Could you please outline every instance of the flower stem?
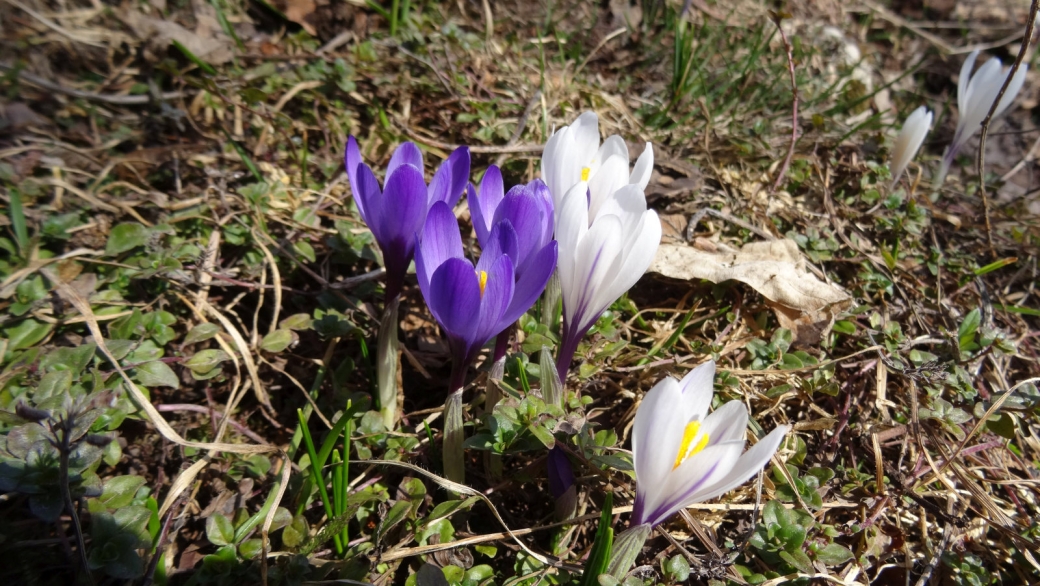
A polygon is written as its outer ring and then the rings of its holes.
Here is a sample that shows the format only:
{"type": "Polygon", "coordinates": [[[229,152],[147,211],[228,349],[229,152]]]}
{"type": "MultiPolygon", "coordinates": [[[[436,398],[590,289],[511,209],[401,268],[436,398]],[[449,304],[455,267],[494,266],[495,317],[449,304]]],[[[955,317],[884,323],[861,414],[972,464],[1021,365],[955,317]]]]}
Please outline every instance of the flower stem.
{"type": "Polygon", "coordinates": [[[456,361],[453,365],[449,388],[449,394],[444,407],[444,433],[442,450],[444,475],[450,480],[461,484],[465,482],[465,470],[463,444],[464,439],[462,395],[466,370],[466,365],[456,361]]]}
{"type": "Polygon", "coordinates": [[[561,382],[565,382],[570,367],[575,353],[581,340],[587,332],[589,328],[582,330],[571,328],[571,326],[565,318],[562,338],[556,361],[557,372],[561,382]]]}
{"type": "Polygon", "coordinates": [[[377,388],[380,412],[385,426],[387,430],[393,430],[397,420],[397,379],[399,346],[398,331],[398,312],[400,297],[396,296],[388,300],[380,324],[377,345],[377,388]]]}
{"type": "MultiPolygon", "coordinates": [[[[502,392],[499,384],[504,378],[505,359],[508,347],[508,342],[514,328],[511,326],[497,336],[493,357],[493,361],[490,367],[485,388],[485,396],[484,411],[489,417],[493,412],[495,407],[502,397],[502,392]]],[[[484,464],[489,477],[493,479],[501,479],[503,471],[502,456],[485,451],[484,464]]]]}

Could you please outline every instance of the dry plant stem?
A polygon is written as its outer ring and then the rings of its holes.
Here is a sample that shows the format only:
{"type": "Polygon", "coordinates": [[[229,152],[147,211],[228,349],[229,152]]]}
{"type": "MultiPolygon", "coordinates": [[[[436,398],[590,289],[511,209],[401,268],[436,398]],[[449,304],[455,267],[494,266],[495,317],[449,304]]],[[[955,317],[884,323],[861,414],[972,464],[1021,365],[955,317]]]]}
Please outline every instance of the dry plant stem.
{"type": "Polygon", "coordinates": [[[775,193],[779,187],[786,173],[793,155],[798,138],[798,117],[799,99],[793,55],[793,49],[781,25],[781,17],[777,14],[773,14],[773,20],[780,35],[785,48],[793,95],[792,110],[792,135],[787,153],[772,187],[771,192],[775,193]]]}
{"type": "Polygon", "coordinates": [[[990,124],[995,113],[1007,89],[1018,70],[1021,66],[1029,49],[1040,4],[1040,0],[1032,0],[1023,41],[1017,56],[1006,76],[1002,85],[981,125],[980,143],[977,155],[977,172],[979,176],[979,187],[983,202],[984,217],[988,246],[992,259],[998,259],[993,239],[988,196],[986,189],[984,172],[985,162],[985,147],[990,124]]]}
{"type": "Polygon", "coordinates": [[[398,311],[400,300],[400,296],[396,296],[387,302],[380,324],[377,345],[377,388],[383,422],[387,430],[393,430],[397,420],[397,380],[399,345],[398,330],[398,311]]]}
{"type": "Polygon", "coordinates": [[[442,449],[443,465],[444,474],[450,481],[461,484],[465,482],[465,468],[463,446],[464,439],[462,393],[463,395],[466,365],[455,363],[452,368],[449,393],[444,409],[444,433],[442,449]]]}

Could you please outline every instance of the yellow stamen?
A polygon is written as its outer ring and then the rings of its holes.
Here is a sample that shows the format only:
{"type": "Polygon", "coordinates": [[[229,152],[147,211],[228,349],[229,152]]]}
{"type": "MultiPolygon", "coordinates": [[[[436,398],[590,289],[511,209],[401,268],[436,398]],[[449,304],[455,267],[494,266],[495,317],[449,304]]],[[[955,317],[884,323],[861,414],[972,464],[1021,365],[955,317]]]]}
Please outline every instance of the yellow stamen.
{"type": "Polygon", "coordinates": [[[591,170],[589,167],[583,167],[581,171],[581,180],[584,181],[588,181],[588,180],[591,170]]]}
{"type": "Polygon", "coordinates": [[[485,291],[488,275],[485,271],[479,271],[477,272],[479,283],[480,294],[482,298],[485,291]]]}
{"type": "Polygon", "coordinates": [[[696,420],[690,422],[686,425],[673,468],[677,468],[688,458],[702,451],[709,444],[709,436],[705,432],[691,449],[690,445],[697,436],[700,430],[701,422],[696,420]]]}

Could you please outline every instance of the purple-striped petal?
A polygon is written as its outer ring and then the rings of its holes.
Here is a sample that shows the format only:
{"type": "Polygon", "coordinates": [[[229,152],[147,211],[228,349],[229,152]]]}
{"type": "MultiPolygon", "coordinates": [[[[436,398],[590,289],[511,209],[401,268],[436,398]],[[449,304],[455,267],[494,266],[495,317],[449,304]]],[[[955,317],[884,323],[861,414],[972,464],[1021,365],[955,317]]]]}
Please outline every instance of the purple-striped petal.
{"type": "Polygon", "coordinates": [[[363,162],[357,142],[354,136],[350,135],[348,138],[344,160],[349,182],[356,201],[363,218],[365,217],[363,203],[357,195],[359,191],[358,174],[358,166],[363,162]]]}
{"type": "Polygon", "coordinates": [[[504,196],[503,182],[500,169],[493,165],[488,167],[481,181],[478,196],[471,185],[469,192],[469,206],[478,241],[482,247],[486,246],[486,242],[492,226],[496,210],[504,196]]]}
{"type": "Polygon", "coordinates": [[[380,243],[382,231],[381,220],[383,213],[384,202],[378,182],[371,168],[361,162],[356,168],[355,183],[351,186],[354,190],[354,199],[362,218],[372,231],[377,241],[380,243]]]}
{"type": "Polygon", "coordinates": [[[421,231],[428,211],[426,204],[426,186],[420,169],[409,165],[401,165],[393,173],[388,176],[383,195],[383,208],[379,222],[385,239],[399,239],[414,244],[415,234],[421,231]]]}
{"type": "Polygon", "coordinates": [[[523,274],[529,259],[547,243],[541,241],[544,222],[542,215],[543,207],[534,194],[529,192],[525,186],[515,186],[507,194],[495,212],[494,223],[496,224],[504,220],[508,220],[516,232],[518,248],[517,254],[514,258],[518,273],[523,274]]]}
{"type": "Polygon", "coordinates": [[[544,290],[556,266],[558,251],[558,245],[557,241],[552,241],[531,257],[530,267],[526,273],[518,277],[511,302],[502,320],[506,327],[519,319],[526,311],[530,309],[544,290]]]}
{"type": "Polygon", "coordinates": [[[402,165],[408,164],[419,170],[421,175],[424,170],[422,153],[419,148],[412,142],[405,142],[398,146],[395,150],[387,167],[386,176],[389,177],[402,165]]]}
{"type": "Polygon", "coordinates": [[[457,220],[448,205],[442,202],[438,202],[430,209],[426,219],[419,250],[416,255],[416,271],[421,290],[426,291],[433,273],[447,260],[451,258],[464,258],[461,235],[457,220]]]}
{"type": "Polygon", "coordinates": [[[480,259],[477,264],[477,271],[486,271],[490,272],[491,268],[503,255],[507,255],[513,264],[517,255],[517,234],[509,221],[502,221],[495,224],[490,233],[486,247],[482,250],[480,259]]]}
{"type": "Polygon", "coordinates": [[[468,182],[470,167],[470,159],[468,147],[459,147],[438,168],[430,184],[429,195],[429,201],[430,205],[438,201],[442,201],[453,207],[459,200],[468,182]]]}
{"type": "Polygon", "coordinates": [[[430,293],[426,298],[429,307],[434,316],[449,335],[468,341],[473,339],[482,305],[481,294],[477,275],[469,261],[459,258],[451,258],[434,271],[430,284],[430,293]]]}
{"type": "Polygon", "coordinates": [[[469,359],[474,359],[477,351],[493,337],[504,329],[507,324],[502,323],[503,316],[513,296],[514,286],[514,271],[512,261],[508,256],[502,255],[494,263],[487,272],[487,277],[480,305],[479,316],[476,329],[470,339],[470,354],[469,359]]]}

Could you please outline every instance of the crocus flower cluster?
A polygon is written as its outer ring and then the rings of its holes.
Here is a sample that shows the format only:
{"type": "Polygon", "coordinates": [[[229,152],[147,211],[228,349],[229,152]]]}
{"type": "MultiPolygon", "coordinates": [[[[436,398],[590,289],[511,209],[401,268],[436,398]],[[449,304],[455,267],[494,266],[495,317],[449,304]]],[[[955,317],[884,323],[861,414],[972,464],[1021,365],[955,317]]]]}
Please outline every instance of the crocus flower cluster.
{"type": "Polygon", "coordinates": [[[631,526],[659,525],[681,509],[718,496],[741,485],[761,470],[774,454],[790,427],[785,425],[778,426],[748,450],[744,450],[748,414],[745,405],[738,401],[727,402],[708,415],[708,410],[713,396],[714,362],[710,361],[689,372],[681,381],[667,376],[647,393],[637,410],[633,428],[632,447],[637,486],[636,499],[632,513],[631,526]]]}
{"type": "MultiPolygon", "coordinates": [[[[993,104],[1010,71],[1002,67],[1002,62],[997,58],[991,58],[973,74],[971,73],[980,50],[975,50],[968,57],[962,66],[958,82],[957,104],[959,119],[952,143],[944,153],[941,167],[936,179],[936,185],[941,185],[954,159],[961,148],[981,129],[981,125],[993,104]]],[[[1009,84],[994,112],[994,117],[998,116],[1008,109],[1023,86],[1028,68],[1026,64],[1021,64],[1009,84]]]]}
{"type": "Polygon", "coordinates": [[[916,155],[929,131],[934,115],[925,106],[921,106],[908,116],[895,142],[892,153],[890,167],[892,178],[892,187],[894,188],[906,168],[916,155]]]}

